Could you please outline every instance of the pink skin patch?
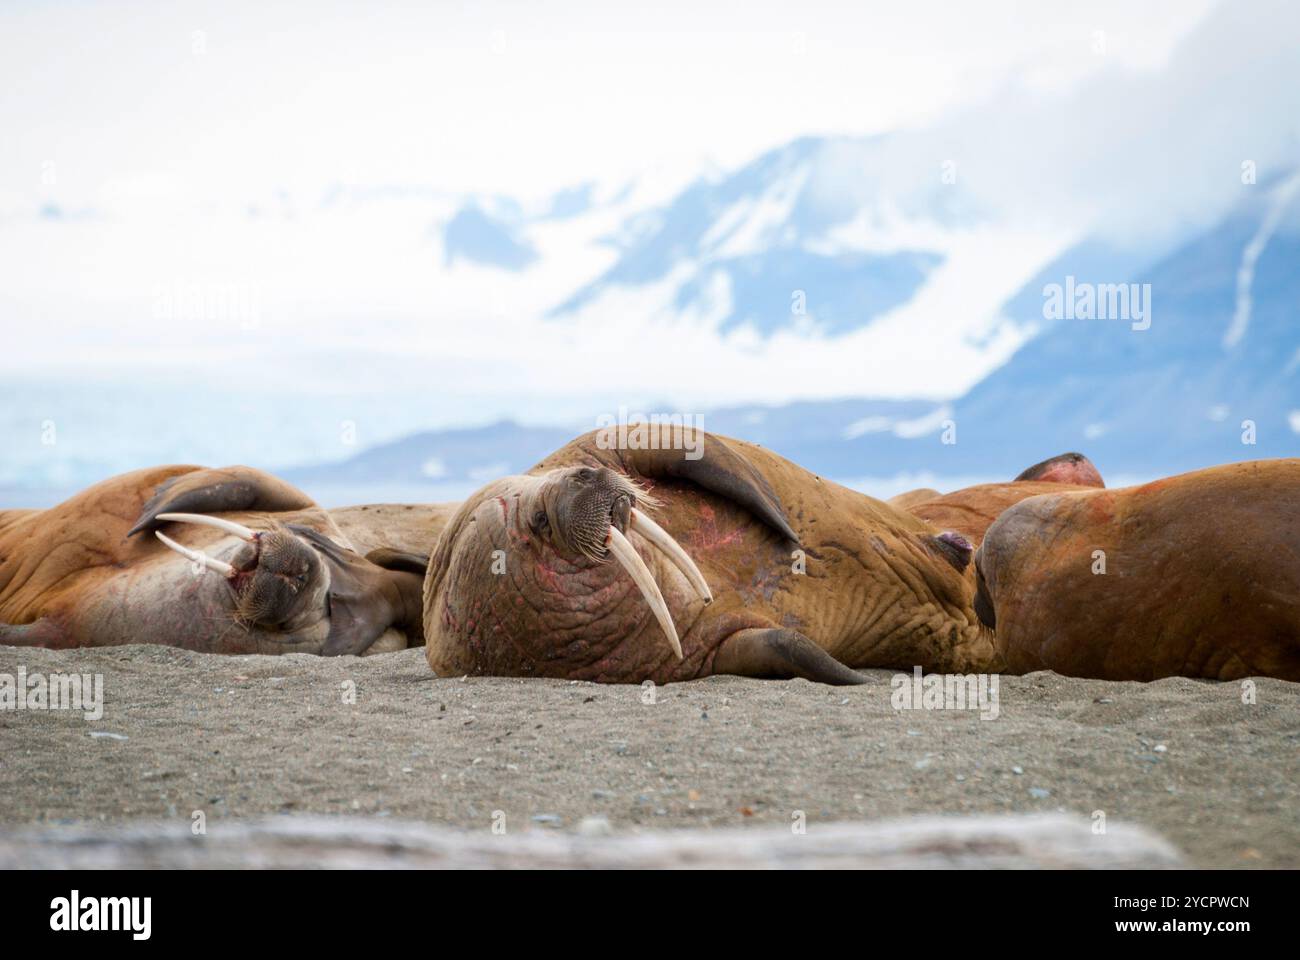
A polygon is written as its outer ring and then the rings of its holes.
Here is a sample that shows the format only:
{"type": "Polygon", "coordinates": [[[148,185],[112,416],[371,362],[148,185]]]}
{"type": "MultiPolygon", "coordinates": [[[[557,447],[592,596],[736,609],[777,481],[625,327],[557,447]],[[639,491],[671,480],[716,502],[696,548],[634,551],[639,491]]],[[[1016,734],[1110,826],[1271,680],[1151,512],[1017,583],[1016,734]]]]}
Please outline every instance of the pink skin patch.
{"type": "Polygon", "coordinates": [[[1106,486],[1097,468],[1084,455],[1074,453],[1047,460],[1028,469],[1015,479],[1021,481],[1055,482],[1102,488],[1106,486]]]}
{"type": "Polygon", "coordinates": [[[1114,507],[1115,496],[1111,493],[1096,495],[1089,494],[1086,499],[1087,507],[1090,521],[1099,524],[1108,524],[1113,522],[1115,514],[1114,507]]]}
{"type": "Polygon", "coordinates": [[[691,535],[691,543],[694,548],[704,551],[713,551],[741,541],[743,537],[742,531],[738,528],[724,534],[718,529],[715,512],[711,506],[702,502],[699,507],[700,522],[691,535]]]}
{"type": "Polygon", "coordinates": [[[1037,479],[1041,481],[1075,484],[1087,486],[1104,487],[1103,482],[1099,472],[1089,461],[1084,461],[1074,464],[1068,464],[1064,463],[1055,465],[1037,479]]]}
{"type": "Polygon", "coordinates": [[[551,591],[561,596],[565,596],[564,579],[551,565],[546,558],[539,558],[535,565],[535,579],[551,591]]]}

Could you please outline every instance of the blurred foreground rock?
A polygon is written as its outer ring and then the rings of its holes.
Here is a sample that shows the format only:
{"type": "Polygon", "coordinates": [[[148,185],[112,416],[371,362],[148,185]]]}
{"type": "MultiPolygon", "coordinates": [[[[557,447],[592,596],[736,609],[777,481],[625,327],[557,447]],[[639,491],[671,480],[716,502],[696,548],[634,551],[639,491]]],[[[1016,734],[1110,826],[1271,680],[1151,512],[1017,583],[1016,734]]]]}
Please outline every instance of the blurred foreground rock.
{"type": "Polygon", "coordinates": [[[790,869],[861,868],[1055,869],[1175,868],[1184,865],[1177,851],[1161,837],[1141,827],[1110,823],[1105,834],[1093,834],[1091,822],[1075,815],[932,817],[864,823],[813,824],[800,836],[785,828],[668,831],[596,836],[536,830],[500,835],[414,823],[351,818],[281,816],[262,819],[211,821],[207,836],[192,836],[188,823],[147,822],[11,829],[0,832],[0,869],[41,868],[189,869],[232,868],[656,869],[661,868],[790,869]]]}

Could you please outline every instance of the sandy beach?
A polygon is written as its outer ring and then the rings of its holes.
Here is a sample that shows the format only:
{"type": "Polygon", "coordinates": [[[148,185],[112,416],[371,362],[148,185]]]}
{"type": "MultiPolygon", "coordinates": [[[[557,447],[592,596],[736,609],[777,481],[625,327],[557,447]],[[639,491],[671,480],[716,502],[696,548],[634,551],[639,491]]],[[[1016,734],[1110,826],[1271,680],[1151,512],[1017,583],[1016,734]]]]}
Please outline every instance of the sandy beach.
{"type": "Polygon", "coordinates": [[[1242,685],[1172,678],[1149,684],[1078,680],[1046,673],[1000,678],[998,718],[984,721],[976,711],[893,709],[890,671],[868,671],[869,684],[854,689],[720,677],[656,689],[651,703],[640,687],[499,678],[434,679],[419,649],[367,658],[219,657],[150,646],[63,651],[0,647],[0,674],[60,672],[103,675],[103,716],[95,721],[68,710],[0,710],[0,825],[54,825],[98,821],[244,818],[282,813],[347,814],[486,830],[502,818],[510,831],[613,831],[789,824],[801,811],[811,825],[941,813],[1068,813],[1142,825],[1167,838],[1193,867],[1300,867],[1300,685],[1267,679],[1255,680],[1255,703],[1242,703],[1242,685]]]}

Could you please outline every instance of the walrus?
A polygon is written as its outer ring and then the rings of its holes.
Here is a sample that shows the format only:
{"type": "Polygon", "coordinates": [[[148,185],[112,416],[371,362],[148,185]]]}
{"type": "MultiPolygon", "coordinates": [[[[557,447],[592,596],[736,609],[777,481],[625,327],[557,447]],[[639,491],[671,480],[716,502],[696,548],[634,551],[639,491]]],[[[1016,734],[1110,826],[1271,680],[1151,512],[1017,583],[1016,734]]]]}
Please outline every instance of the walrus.
{"type": "MultiPolygon", "coordinates": [[[[49,509],[0,512],[0,644],[61,647],[156,643],[206,652],[360,654],[402,648],[422,641],[421,591],[428,554],[388,546],[360,554],[332,517],[303,492],[267,473],[241,466],[216,469],[182,465],[144,469],[110,478],[49,509]]],[[[423,514],[427,522],[436,522],[437,510],[423,514]]],[[[351,517],[353,529],[362,530],[364,522],[351,517]]]]}
{"type": "Polygon", "coordinates": [[[912,490],[889,497],[886,502],[901,509],[909,509],[913,506],[941,496],[938,490],[931,488],[917,488],[912,490]]]}
{"type": "Polygon", "coordinates": [[[974,615],[969,543],[889,504],[826,480],[759,446],[713,434],[674,449],[618,449],[599,431],[581,436],[522,475],[495,480],[468,498],[447,524],[431,559],[424,587],[424,630],[429,664],[439,676],[470,674],[553,677],[611,682],[676,681],[716,674],[807,679],[840,685],[863,682],[852,667],[921,665],[930,670],[966,672],[992,658],[990,633],[974,615]]]}
{"type": "Polygon", "coordinates": [[[1013,481],[975,485],[945,494],[923,497],[921,490],[900,495],[889,500],[934,526],[956,532],[978,548],[991,524],[1007,509],[1023,500],[1044,493],[1105,488],[1100,473],[1087,457],[1077,451],[1054,457],[1024,471],[1013,481]]]}
{"type": "Polygon", "coordinates": [[[428,558],[431,553],[441,532],[460,504],[452,502],[423,504],[387,503],[357,505],[328,509],[330,517],[358,553],[366,555],[376,551],[389,550],[428,558]]]}
{"type": "Polygon", "coordinates": [[[1139,486],[1113,490],[1058,491],[1027,499],[1006,510],[989,528],[975,558],[978,617],[995,635],[1008,672],[1047,669],[1073,676],[1126,680],[1150,680],[1176,675],[1228,680],[1255,675],[1300,681],[1300,553],[1295,542],[1300,526],[1300,458],[1238,463],[1196,471],[1139,486]]]}
{"type": "Polygon", "coordinates": [[[1085,455],[1077,452],[1068,452],[1045,460],[1028,468],[1016,477],[1015,481],[1029,481],[1063,483],[1082,486],[1104,488],[1105,484],[1098,470],[1085,455]]]}

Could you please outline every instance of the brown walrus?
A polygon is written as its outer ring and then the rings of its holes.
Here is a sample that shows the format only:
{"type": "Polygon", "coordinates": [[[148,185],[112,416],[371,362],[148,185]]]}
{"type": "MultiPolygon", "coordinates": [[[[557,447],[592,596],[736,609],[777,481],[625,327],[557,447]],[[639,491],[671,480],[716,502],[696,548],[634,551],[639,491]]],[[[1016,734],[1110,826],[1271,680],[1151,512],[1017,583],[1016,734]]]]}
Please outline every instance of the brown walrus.
{"type": "Polygon", "coordinates": [[[1300,459],[1232,463],[1125,489],[1054,492],[1028,499],[1007,510],[989,528],[976,557],[978,592],[976,607],[983,623],[996,630],[997,644],[1010,672],[1050,669],[1063,674],[1108,679],[1149,680],[1176,675],[1225,679],[1259,675],[1300,681],[1300,565],[1295,536],[1300,529],[1300,459]]]}
{"type": "Polygon", "coordinates": [[[821,478],[758,446],[710,434],[672,450],[616,449],[598,431],[579,437],[528,472],[491,483],[466,500],[447,526],[431,560],[423,597],[428,661],[438,675],[481,674],[559,677],[613,682],[676,681],[718,673],[856,683],[863,679],[848,666],[912,666],[965,672],[991,660],[991,635],[976,619],[968,567],[971,547],[959,536],[945,534],[907,512],[821,478]]]}
{"type": "Polygon", "coordinates": [[[1023,472],[1012,482],[979,484],[942,495],[938,494],[928,498],[921,496],[922,491],[913,491],[890,500],[939,529],[951,530],[963,535],[975,548],[980,545],[988,528],[1002,512],[1022,500],[1043,493],[1104,488],[1104,483],[1095,466],[1081,453],[1067,453],[1042,462],[1023,472]]]}
{"type": "Polygon", "coordinates": [[[246,467],[207,469],[191,466],[167,466],[136,471],[103,481],[51,509],[0,512],[0,644],[62,647],[157,643],[208,652],[358,654],[402,647],[421,640],[421,590],[426,557],[398,549],[380,549],[361,556],[333,518],[302,492],[269,474],[246,467]]]}
{"type": "Polygon", "coordinates": [[[932,488],[917,488],[888,498],[886,502],[901,509],[907,510],[916,505],[942,496],[939,491],[932,488]]]}
{"type": "Polygon", "coordinates": [[[391,503],[367,504],[328,509],[329,515],[357,552],[364,555],[383,550],[393,550],[427,558],[432,552],[442,530],[459,506],[458,502],[423,504],[403,504],[391,503]]]}

